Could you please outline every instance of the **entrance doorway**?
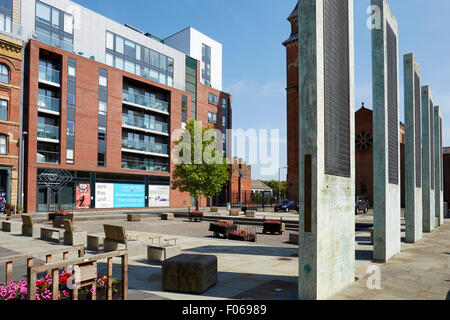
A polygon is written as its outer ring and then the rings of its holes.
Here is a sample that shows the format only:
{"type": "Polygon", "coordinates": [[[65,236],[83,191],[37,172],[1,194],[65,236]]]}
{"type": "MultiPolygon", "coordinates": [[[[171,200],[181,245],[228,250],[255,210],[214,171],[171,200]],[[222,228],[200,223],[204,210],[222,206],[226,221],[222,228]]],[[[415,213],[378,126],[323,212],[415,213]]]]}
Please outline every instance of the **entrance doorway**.
{"type": "Polygon", "coordinates": [[[38,197],[37,201],[38,205],[38,212],[51,212],[60,210],[60,200],[59,202],[60,194],[60,187],[43,186],[38,187],[38,197]]]}
{"type": "Polygon", "coordinates": [[[0,212],[4,212],[6,205],[11,203],[11,185],[10,187],[11,168],[5,167],[0,167],[0,212]]]}

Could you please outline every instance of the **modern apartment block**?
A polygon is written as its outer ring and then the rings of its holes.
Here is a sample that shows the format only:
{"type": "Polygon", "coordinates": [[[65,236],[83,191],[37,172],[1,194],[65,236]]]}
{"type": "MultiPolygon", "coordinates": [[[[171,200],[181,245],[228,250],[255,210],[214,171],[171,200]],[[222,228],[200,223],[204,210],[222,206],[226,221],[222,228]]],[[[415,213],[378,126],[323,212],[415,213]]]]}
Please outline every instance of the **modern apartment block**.
{"type": "Polygon", "coordinates": [[[197,35],[195,39],[186,37],[177,41],[175,36],[162,39],[131,26],[118,23],[68,0],[22,0],[22,24],[24,34],[28,41],[25,52],[24,129],[28,134],[25,146],[25,168],[24,181],[25,211],[30,212],[44,212],[61,209],[95,209],[181,207],[189,206],[191,200],[188,194],[183,194],[170,188],[171,173],[174,168],[171,151],[175,145],[171,134],[189,120],[194,119],[212,125],[223,133],[218,139],[223,145],[224,154],[230,148],[225,129],[231,129],[231,95],[222,92],[222,48],[220,44],[192,28],[184,30],[197,35]]]}

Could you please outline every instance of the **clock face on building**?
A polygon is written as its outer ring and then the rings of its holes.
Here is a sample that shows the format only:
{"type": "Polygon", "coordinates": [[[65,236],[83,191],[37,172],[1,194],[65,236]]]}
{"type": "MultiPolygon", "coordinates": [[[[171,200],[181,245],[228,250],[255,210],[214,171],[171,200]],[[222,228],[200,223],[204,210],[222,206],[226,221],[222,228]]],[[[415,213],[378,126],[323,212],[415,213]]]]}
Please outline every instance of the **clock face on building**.
{"type": "Polygon", "coordinates": [[[371,134],[370,133],[362,132],[356,136],[356,149],[361,151],[364,152],[368,150],[372,147],[373,143],[373,138],[371,134]]]}

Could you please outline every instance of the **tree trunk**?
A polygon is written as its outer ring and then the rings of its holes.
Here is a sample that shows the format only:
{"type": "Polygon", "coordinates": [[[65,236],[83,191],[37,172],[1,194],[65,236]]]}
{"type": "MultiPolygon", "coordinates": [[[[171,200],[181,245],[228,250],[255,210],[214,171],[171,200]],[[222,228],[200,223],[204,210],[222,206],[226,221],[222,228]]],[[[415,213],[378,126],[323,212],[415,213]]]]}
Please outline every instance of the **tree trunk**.
{"type": "Polygon", "coordinates": [[[199,211],[199,200],[200,199],[196,198],[196,211],[199,211]]]}

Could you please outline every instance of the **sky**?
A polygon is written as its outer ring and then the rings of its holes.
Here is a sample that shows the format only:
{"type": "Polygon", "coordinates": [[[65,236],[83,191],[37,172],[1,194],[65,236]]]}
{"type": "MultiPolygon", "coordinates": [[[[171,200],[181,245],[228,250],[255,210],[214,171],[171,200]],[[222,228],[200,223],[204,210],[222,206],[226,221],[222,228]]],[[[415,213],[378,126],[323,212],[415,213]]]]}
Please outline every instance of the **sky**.
{"type": "MultiPolygon", "coordinates": [[[[223,91],[230,92],[233,97],[233,129],[271,129],[279,130],[279,137],[270,136],[265,141],[276,142],[279,147],[279,157],[280,167],[287,165],[286,124],[286,52],[282,42],[290,36],[290,25],[287,19],[298,0],[127,0],[76,0],[74,1],[122,24],[127,23],[163,38],[171,35],[189,26],[193,27],[223,44],[223,91]]],[[[450,0],[389,0],[389,4],[399,23],[399,56],[400,120],[404,121],[403,94],[403,55],[413,52],[421,67],[422,85],[429,85],[434,94],[435,104],[441,107],[443,115],[443,134],[444,146],[450,146],[450,18],[450,0]]],[[[359,108],[364,101],[367,108],[372,108],[372,82],[371,33],[367,26],[369,0],[354,0],[355,58],[355,111],[359,108]]],[[[278,168],[274,174],[265,175],[258,164],[252,167],[252,179],[278,179],[278,168]]],[[[251,152],[247,151],[245,155],[235,154],[248,160],[251,152]]],[[[286,170],[282,170],[281,180],[285,180],[286,170]]]]}

